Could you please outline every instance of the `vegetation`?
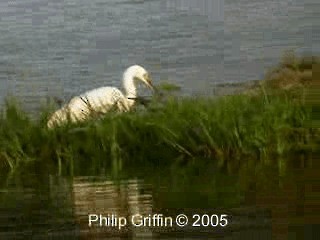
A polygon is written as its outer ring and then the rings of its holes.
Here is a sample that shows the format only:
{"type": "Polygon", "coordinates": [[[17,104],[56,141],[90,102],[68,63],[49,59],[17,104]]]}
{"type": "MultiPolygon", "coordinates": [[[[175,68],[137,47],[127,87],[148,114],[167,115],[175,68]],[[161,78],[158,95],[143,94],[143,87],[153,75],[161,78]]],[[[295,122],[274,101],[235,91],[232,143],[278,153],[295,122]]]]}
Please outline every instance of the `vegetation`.
{"type": "Polygon", "coordinates": [[[308,58],[285,57],[279,66],[270,72],[260,86],[250,90],[251,94],[245,93],[217,98],[200,97],[168,98],[160,104],[153,101],[146,110],[120,114],[111,113],[100,119],[95,119],[85,123],[67,125],[51,131],[46,128],[46,121],[48,114],[45,110],[37,121],[33,121],[12,100],[8,101],[0,119],[0,170],[8,172],[27,166],[31,163],[53,166],[62,174],[84,174],[88,170],[96,173],[111,168],[116,172],[129,165],[185,164],[191,161],[212,161],[217,163],[220,167],[237,168],[244,159],[263,161],[274,159],[282,159],[286,156],[294,154],[306,154],[320,150],[319,112],[317,116],[315,109],[319,109],[319,99],[316,94],[317,82],[319,78],[312,74],[316,68],[320,69],[318,59],[314,57],[308,58]]]}

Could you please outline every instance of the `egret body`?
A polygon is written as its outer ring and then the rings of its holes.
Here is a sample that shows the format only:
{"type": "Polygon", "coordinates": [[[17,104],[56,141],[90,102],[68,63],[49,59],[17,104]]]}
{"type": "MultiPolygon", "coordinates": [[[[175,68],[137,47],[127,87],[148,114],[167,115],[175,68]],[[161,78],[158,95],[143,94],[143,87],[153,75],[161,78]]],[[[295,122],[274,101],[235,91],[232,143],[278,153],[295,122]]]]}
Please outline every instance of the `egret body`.
{"type": "Polygon", "coordinates": [[[114,108],[121,112],[129,111],[133,106],[137,97],[137,90],[136,85],[139,81],[143,83],[152,90],[154,90],[151,79],[147,71],[142,67],[138,65],[135,65],[128,68],[123,75],[123,85],[125,92],[124,94],[118,89],[114,87],[102,87],[88,91],[78,96],[73,97],[70,101],[61,108],[52,114],[47,124],[48,128],[51,128],[62,125],[68,122],[78,122],[86,120],[91,116],[97,114],[104,114],[114,108]]]}

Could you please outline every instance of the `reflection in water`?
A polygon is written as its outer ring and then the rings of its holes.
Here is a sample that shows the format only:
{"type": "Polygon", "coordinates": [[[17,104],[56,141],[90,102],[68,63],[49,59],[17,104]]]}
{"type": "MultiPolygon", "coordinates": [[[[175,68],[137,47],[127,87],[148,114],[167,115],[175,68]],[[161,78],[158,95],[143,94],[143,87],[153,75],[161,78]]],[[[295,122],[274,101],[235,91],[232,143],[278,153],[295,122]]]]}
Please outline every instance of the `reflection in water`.
{"type": "Polygon", "coordinates": [[[131,236],[138,239],[142,237],[152,237],[151,231],[146,227],[133,227],[128,223],[132,215],[139,214],[143,216],[147,216],[152,213],[152,196],[150,192],[143,188],[142,181],[137,179],[115,182],[99,178],[84,178],[80,177],[72,179],[73,193],[74,213],[76,220],[80,223],[82,236],[98,236],[102,237],[119,236],[131,236]],[[101,219],[100,215],[104,217],[106,221],[101,221],[108,226],[99,226],[99,222],[93,222],[91,227],[88,226],[89,220],[89,214],[97,215],[94,219],[101,219]],[[119,224],[118,220],[123,218],[127,220],[126,226],[119,229],[119,224]]]}
{"type": "Polygon", "coordinates": [[[72,208],[72,203],[69,192],[69,183],[60,178],[56,183],[59,185],[52,184],[50,187],[50,179],[48,175],[42,175],[25,173],[14,176],[7,181],[4,187],[0,181],[0,239],[44,239],[48,238],[55,239],[62,236],[69,237],[77,235],[77,228],[74,227],[72,208]],[[54,185],[54,188],[49,188],[54,185]]]}
{"type": "Polygon", "coordinates": [[[148,171],[144,171],[145,179],[131,177],[126,180],[115,181],[104,177],[76,177],[72,179],[47,175],[18,174],[5,182],[1,178],[0,185],[0,239],[112,239],[167,239],[172,238],[197,239],[201,237],[205,239],[312,239],[319,226],[320,214],[319,168],[311,161],[306,165],[295,167],[288,165],[285,172],[279,170],[277,165],[270,164],[266,166],[262,164],[243,164],[236,177],[224,174],[219,170],[205,172],[202,168],[200,176],[196,171],[186,171],[186,167],[182,170],[152,172],[146,177],[148,171]],[[158,214],[174,217],[179,213],[192,214],[220,214],[225,213],[230,216],[230,224],[224,228],[197,228],[189,226],[182,229],[174,228],[141,228],[134,227],[130,224],[120,230],[116,227],[98,227],[97,223],[89,228],[89,214],[95,214],[107,217],[112,215],[129,219],[131,215],[138,213],[144,216],[158,214]],[[236,198],[237,191],[244,196],[235,201],[230,201],[236,198]]]}
{"type": "MultiPolygon", "coordinates": [[[[300,163],[299,166],[288,166],[285,176],[281,173],[281,169],[272,166],[266,167],[262,170],[258,170],[258,164],[256,170],[256,177],[250,178],[251,186],[247,187],[245,204],[252,206],[253,205],[260,209],[265,209],[269,211],[271,215],[272,233],[272,239],[278,240],[287,239],[315,239],[311,236],[319,235],[320,211],[320,182],[319,167],[317,163],[319,159],[306,158],[302,159],[292,159],[295,164],[300,163]]],[[[246,171],[245,174],[249,174],[250,171],[246,171]]]]}

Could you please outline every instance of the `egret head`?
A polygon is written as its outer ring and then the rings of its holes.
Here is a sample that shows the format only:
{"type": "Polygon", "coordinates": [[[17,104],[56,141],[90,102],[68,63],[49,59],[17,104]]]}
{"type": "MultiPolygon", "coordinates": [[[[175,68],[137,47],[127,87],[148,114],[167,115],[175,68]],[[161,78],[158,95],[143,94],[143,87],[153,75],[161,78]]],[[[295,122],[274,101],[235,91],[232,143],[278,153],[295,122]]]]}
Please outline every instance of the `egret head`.
{"type": "Polygon", "coordinates": [[[142,67],[138,65],[133,65],[127,69],[125,74],[131,75],[135,80],[141,81],[148,87],[152,90],[154,90],[154,87],[152,83],[152,80],[148,72],[142,67]]]}

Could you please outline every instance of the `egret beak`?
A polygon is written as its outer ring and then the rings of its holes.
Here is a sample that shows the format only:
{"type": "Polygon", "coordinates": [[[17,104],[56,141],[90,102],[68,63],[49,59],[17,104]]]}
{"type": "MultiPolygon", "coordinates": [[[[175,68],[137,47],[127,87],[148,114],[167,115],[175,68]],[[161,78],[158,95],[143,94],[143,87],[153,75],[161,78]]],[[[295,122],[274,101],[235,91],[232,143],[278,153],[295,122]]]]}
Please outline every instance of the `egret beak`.
{"type": "Polygon", "coordinates": [[[147,74],[144,76],[144,81],[150,90],[151,89],[152,91],[156,91],[155,87],[153,86],[151,77],[147,74]]]}
{"type": "Polygon", "coordinates": [[[147,86],[154,92],[152,93],[158,94],[159,94],[159,93],[158,89],[154,86],[150,80],[148,81],[147,82],[147,86]]]}
{"type": "Polygon", "coordinates": [[[148,82],[148,87],[153,91],[155,91],[155,87],[153,85],[151,81],[148,82]]]}

